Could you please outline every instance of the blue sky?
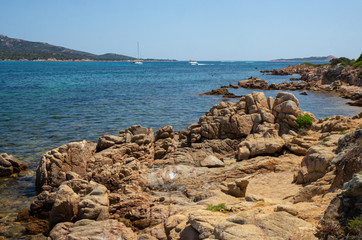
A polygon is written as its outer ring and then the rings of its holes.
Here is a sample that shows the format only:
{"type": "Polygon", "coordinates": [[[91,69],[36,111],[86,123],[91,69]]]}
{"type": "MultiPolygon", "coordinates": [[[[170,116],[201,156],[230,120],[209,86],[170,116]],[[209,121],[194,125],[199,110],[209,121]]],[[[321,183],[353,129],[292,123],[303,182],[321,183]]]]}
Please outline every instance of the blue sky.
{"type": "Polygon", "coordinates": [[[140,55],[144,58],[163,58],[183,60],[269,60],[279,58],[286,58],[333,55],[339,57],[357,58],[362,51],[362,31],[361,20],[362,0],[343,1],[339,0],[238,0],[184,0],[180,1],[164,0],[101,0],[0,0],[0,34],[32,41],[38,41],[99,54],[111,52],[132,56],[137,56],[137,40],[140,44],[140,55]]]}

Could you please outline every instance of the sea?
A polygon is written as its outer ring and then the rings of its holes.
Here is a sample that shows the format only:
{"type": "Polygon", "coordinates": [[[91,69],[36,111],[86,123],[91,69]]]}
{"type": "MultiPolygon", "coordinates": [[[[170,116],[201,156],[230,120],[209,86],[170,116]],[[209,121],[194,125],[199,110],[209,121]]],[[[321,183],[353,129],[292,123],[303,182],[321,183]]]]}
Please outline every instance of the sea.
{"type": "MultiPolygon", "coordinates": [[[[231,61],[201,61],[199,65],[194,66],[185,61],[173,62],[145,62],[141,65],[136,65],[131,62],[42,62],[0,61],[0,153],[12,154],[29,165],[29,170],[20,176],[0,179],[0,219],[13,219],[20,207],[28,207],[35,194],[35,170],[42,155],[49,150],[70,142],[84,140],[97,141],[98,137],[105,134],[117,135],[119,131],[133,125],[140,125],[156,129],[170,124],[176,130],[185,129],[194,122],[214,105],[222,101],[221,96],[199,96],[202,93],[252,77],[262,78],[271,83],[281,83],[299,75],[287,76],[262,75],[261,70],[278,69],[298,63],[294,62],[231,61]]],[[[332,94],[308,92],[308,95],[300,95],[300,90],[294,93],[300,101],[300,109],[313,113],[318,119],[337,115],[352,116],[360,112],[361,108],[347,105],[348,100],[332,94]]],[[[246,95],[256,90],[238,89],[228,89],[236,95],[246,95]]],[[[265,95],[275,97],[279,91],[265,91],[265,95]]]]}

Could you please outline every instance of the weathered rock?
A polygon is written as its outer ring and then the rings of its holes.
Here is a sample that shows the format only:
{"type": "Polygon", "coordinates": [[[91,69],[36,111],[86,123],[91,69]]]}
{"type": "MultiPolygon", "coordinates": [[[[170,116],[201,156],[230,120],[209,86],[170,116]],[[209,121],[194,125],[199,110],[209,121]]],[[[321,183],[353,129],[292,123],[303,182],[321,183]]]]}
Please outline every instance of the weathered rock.
{"type": "Polygon", "coordinates": [[[96,144],[85,141],[81,142],[75,142],[64,145],[60,147],[47,152],[43,156],[41,160],[37,169],[36,184],[37,191],[41,193],[43,185],[47,185],[55,188],[59,187],[62,182],[66,180],[66,172],[71,171],[78,174],[80,177],[85,178],[87,173],[87,163],[90,159],[95,151],[96,144]]]}
{"type": "Polygon", "coordinates": [[[352,176],[356,173],[360,172],[362,169],[362,144],[361,146],[362,138],[362,129],[357,129],[357,130],[346,134],[339,139],[338,144],[336,151],[338,154],[332,161],[336,168],[336,176],[333,183],[333,187],[341,187],[344,182],[351,180],[352,176]]]}
{"type": "Polygon", "coordinates": [[[56,225],[57,223],[64,222],[70,222],[76,219],[77,218],[78,210],[78,205],[80,197],[69,187],[67,185],[64,185],[60,186],[58,191],[56,195],[55,201],[51,211],[49,219],[49,223],[51,227],[56,225]]]}
{"type": "Polygon", "coordinates": [[[115,145],[123,143],[126,140],[122,137],[120,137],[112,135],[104,135],[99,138],[96,148],[98,152],[115,145]]]}
{"type": "Polygon", "coordinates": [[[361,233],[361,229],[356,229],[359,234],[358,236],[354,236],[356,232],[352,232],[347,230],[344,219],[362,218],[362,173],[358,174],[355,174],[352,179],[348,182],[344,183],[343,187],[343,191],[333,199],[325,212],[323,217],[319,223],[318,237],[323,238],[333,239],[333,237],[342,239],[343,238],[347,238],[348,235],[353,235],[352,239],[359,239],[361,233]],[[347,236],[348,231],[349,233],[347,236]]]}
{"type": "Polygon", "coordinates": [[[219,89],[214,89],[211,91],[201,94],[199,95],[225,95],[229,94],[229,92],[227,88],[221,88],[219,89]]]}
{"type": "Polygon", "coordinates": [[[216,157],[212,155],[209,155],[211,156],[207,156],[203,161],[201,161],[200,165],[203,167],[222,167],[226,164],[216,157]]]}
{"type": "Polygon", "coordinates": [[[329,148],[324,146],[316,146],[309,148],[306,155],[303,159],[301,164],[301,168],[298,173],[295,179],[296,183],[308,183],[316,180],[320,178],[325,175],[329,166],[331,161],[336,155],[332,152],[333,148],[329,148]]]}
{"type": "MultiPolygon", "coordinates": [[[[317,144],[318,143],[318,139],[312,137],[306,136],[295,136],[297,137],[292,137],[289,141],[285,139],[286,143],[286,147],[292,152],[298,155],[306,155],[309,148],[317,144]]],[[[283,138],[285,136],[284,134],[283,138]]]]}
{"type": "Polygon", "coordinates": [[[76,240],[91,239],[116,239],[133,240],[137,240],[137,236],[131,229],[127,227],[122,223],[115,220],[108,220],[98,221],[83,219],[75,223],[67,222],[57,224],[52,230],[49,235],[50,240],[65,239],[72,239],[76,240]]]}
{"type": "Polygon", "coordinates": [[[272,125],[275,123],[279,123],[279,136],[289,132],[296,128],[297,122],[296,124],[297,117],[303,113],[298,107],[299,102],[293,94],[284,92],[278,93],[275,103],[272,98],[266,98],[263,92],[254,92],[243,97],[236,103],[225,103],[223,102],[214,106],[207,112],[205,116],[200,117],[198,124],[189,126],[189,142],[193,143],[201,141],[204,139],[223,139],[228,138],[233,139],[245,137],[252,133],[259,133],[259,125],[272,125]]]}
{"type": "Polygon", "coordinates": [[[361,198],[362,196],[362,174],[355,174],[351,180],[343,185],[343,189],[342,193],[343,197],[356,198],[361,198]]]}
{"type": "Polygon", "coordinates": [[[155,159],[160,159],[164,158],[168,154],[173,153],[175,150],[175,145],[177,145],[177,144],[174,140],[174,138],[175,134],[172,126],[166,126],[157,130],[155,140],[154,147],[155,159]]]}
{"type": "Polygon", "coordinates": [[[32,234],[36,234],[43,233],[49,231],[49,224],[47,220],[41,219],[37,219],[31,218],[26,225],[25,229],[26,231],[26,233],[32,234]]]}
{"type": "Polygon", "coordinates": [[[303,233],[305,238],[302,239],[316,239],[313,235],[314,230],[313,226],[305,221],[291,215],[285,212],[276,212],[268,214],[262,214],[248,213],[241,212],[230,217],[218,224],[218,225],[215,229],[215,237],[218,239],[228,240],[245,239],[289,239],[293,236],[297,235],[297,233],[303,233]]]}
{"type": "Polygon", "coordinates": [[[250,77],[248,80],[242,80],[238,82],[238,86],[241,87],[245,88],[258,89],[266,89],[268,85],[268,83],[264,80],[263,79],[250,77]]]}
{"type": "Polygon", "coordinates": [[[166,234],[169,235],[170,235],[171,230],[175,229],[179,224],[183,222],[187,222],[188,218],[187,216],[178,214],[176,215],[171,216],[166,220],[165,225],[166,234]]]}
{"type": "Polygon", "coordinates": [[[139,234],[137,238],[137,240],[156,240],[158,239],[148,234],[139,234]]]}
{"type": "Polygon", "coordinates": [[[353,125],[353,120],[347,117],[337,115],[330,118],[326,121],[324,121],[321,128],[322,132],[330,132],[343,131],[348,129],[352,127],[353,125]]]}
{"type": "MultiPolygon", "coordinates": [[[[299,101],[295,96],[295,95],[289,92],[279,92],[276,97],[274,104],[274,108],[275,107],[282,103],[286,101],[290,101],[294,102],[298,107],[299,105],[299,101]]],[[[283,112],[282,110],[281,112],[283,112]]]]}
{"type": "Polygon", "coordinates": [[[0,177],[3,176],[9,176],[14,173],[18,173],[22,170],[26,169],[27,168],[26,164],[22,163],[16,158],[13,156],[6,153],[0,153],[0,177]]]}
{"type": "Polygon", "coordinates": [[[220,221],[226,217],[223,213],[215,212],[204,210],[199,210],[189,214],[189,221],[192,227],[200,233],[199,238],[200,239],[204,239],[209,237],[213,235],[214,229],[220,221]]]}
{"type": "Polygon", "coordinates": [[[25,208],[22,208],[18,211],[17,220],[22,221],[26,221],[28,220],[30,215],[29,216],[30,212],[29,209],[25,208]]]}
{"type": "Polygon", "coordinates": [[[288,213],[294,216],[297,216],[298,214],[298,210],[295,208],[291,206],[285,205],[278,205],[275,209],[274,211],[276,212],[280,212],[283,211],[288,213]]]}
{"type": "MultiPolygon", "coordinates": [[[[150,239],[164,240],[168,240],[165,230],[164,224],[162,222],[161,224],[157,224],[159,225],[149,227],[141,231],[144,234],[146,234],[152,238],[148,238],[148,239],[152,240],[150,239]]],[[[139,238],[137,239],[139,240],[139,238]]]]}
{"type": "Polygon", "coordinates": [[[174,131],[173,127],[171,126],[165,126],[161,128],[156,131],[156,140],[161,139],[169,138],[173,138],[175,134],[174,131]]]}
{"type": "Polygon", "coordinates": [[[35,200],[31,203],[30,209],[31,215],[34,215],[43,218],[48,218],[56,197],[56,192],[50,192],[46,190],[45,190],[41,192],[41,193],[37,195],[35,200]]]}
{"type": "Polygon", "coordinates": [[[224,191],[226,193],[236,197],[245,197],[247,186],[249,183],[250,182],[246,179],[238,179],[231,183],[226,183],[226,186],[221,190],[224,191]]]}
{"type": "Polygon", "coordinates": [[[278,135],[278,131],[273,129],[269,129],[269,130],[263,133],[252,134],[247,137],[244,141],[240,143],[240,146],[238,156],[238,160],[242,160],[247,159],[251,157],[263,154],[274,154],[280,152],[283,147],[285,143],[283,139],[278,135]]]}
{"type": "Polygon", "coordinates": [[[79,202],[79,219],[86,219],[103,220],[108,219],[108,214],[109,202],[108,198],[107,189],[104,185],[99,185],[96,187],[87,195],[79,202]]]}
{"type": "Polygon", "coordinates": [[[165,185],[178,181],[186,176],[192,177],[196,177],[201,174],[206,172],[208,170],[204,168],[198,168],[192,167],[185,165],[173,165],[165,167],[158,169],[152,169],[147,176],[147,182],[148,186],[152,188],[152,189],[159,188],[165,185]]]}
{"type": "Polygon", "coordinates": [[[297,98],[292,94],[287,92],[281,92],[277,94],[273,107],[273,113],[275,117],[275,123],[278,123],[280,127],[279,128],[279,134],[281,135],[290,133],[290,131],[295,129],[297,125],[297,117],[303,114],[303,112],[298,108],[299,104],[299,102],[297,98]]]}

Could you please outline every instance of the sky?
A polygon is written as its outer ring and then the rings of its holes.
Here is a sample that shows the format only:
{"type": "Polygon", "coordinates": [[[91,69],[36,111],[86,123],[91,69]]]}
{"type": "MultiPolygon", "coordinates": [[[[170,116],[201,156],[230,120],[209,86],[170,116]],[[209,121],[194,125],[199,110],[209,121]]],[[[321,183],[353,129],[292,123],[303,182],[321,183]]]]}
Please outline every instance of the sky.
{"type": "Polygon", "coordinates": [[[185,0],[179,1],[165,0],[26,0],[0,0],[0,33],[9,37],[42,42],[97,54],[114,53],[137,57],[137,41],[140,44],[140,58],[174,59],[183,60],[268,60],[273,59],[332,55],[339,57],[357,58],[362,52],[362,29],[361,20],[362,0],[229,0],[185,0]]]}

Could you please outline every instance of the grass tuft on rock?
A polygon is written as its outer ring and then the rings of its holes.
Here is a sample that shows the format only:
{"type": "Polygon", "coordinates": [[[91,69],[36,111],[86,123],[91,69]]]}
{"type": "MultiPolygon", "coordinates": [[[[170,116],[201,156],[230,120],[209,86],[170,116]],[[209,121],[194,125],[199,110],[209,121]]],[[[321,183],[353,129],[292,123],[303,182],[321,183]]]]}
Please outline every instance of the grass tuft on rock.
{"type": "Polygon", "coordinates": [[[357,217],[353,217],[355,218],[348,220],[347,227],[348,231],[353,234],[355,235],[361,233],[362,231],[362,219],[357,217]]]}
{"type": "Polygon", "coordinates": [[[297,119],[297,129],[299,129],[300,130],[311,126],[313,122],[313,118],[308,114],[303,114],[305,115],[298,116],[297,119]]]}
{"type": "Polygon", "coordinates": [[[227,212],[231,212],[232,210],[231,208],[227,208],[225,203],[221,203],[217,205],[207,205],[209,206],[205,209],[208,210],[212,211],[227,212]]]}

